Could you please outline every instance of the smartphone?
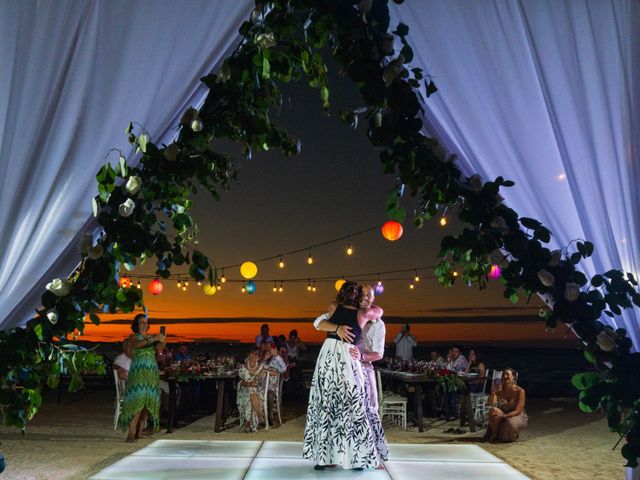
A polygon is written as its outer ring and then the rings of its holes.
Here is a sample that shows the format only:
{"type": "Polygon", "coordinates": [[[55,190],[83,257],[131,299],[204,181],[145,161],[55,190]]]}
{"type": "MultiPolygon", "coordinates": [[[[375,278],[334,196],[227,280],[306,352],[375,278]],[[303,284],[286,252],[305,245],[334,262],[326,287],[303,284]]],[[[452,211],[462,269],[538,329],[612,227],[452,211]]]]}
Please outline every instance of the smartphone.
{"type": "Polygon", "coordinates": [[[160,334],[165,335],[166,335],[166,326],[164,325],[163,324],[160,328],[160,334]]]}

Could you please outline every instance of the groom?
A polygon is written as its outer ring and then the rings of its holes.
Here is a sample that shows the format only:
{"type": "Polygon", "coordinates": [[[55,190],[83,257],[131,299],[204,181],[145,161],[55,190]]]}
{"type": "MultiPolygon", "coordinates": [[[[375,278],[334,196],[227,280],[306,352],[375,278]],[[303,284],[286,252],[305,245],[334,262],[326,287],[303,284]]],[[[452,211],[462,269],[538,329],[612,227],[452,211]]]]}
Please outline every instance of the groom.
{"type": "MultiPolygon", "coordinates": [[[[379,407],[376,386],[376,377],[374,368],[371,362],[379,361],[383,358],[384,352],[386,329],[385,325],[381,318],[374,319],[376,320],[369,321],[364,325],[360,324],[362,331],[359,341],[357,345],[362,363],[363,372],[367,378],[366,386],[371,406],[377,411],[379,407]]],[[[363,285],[361,299],[359,306],[359,322],[361,317],[361,313],[369,310],[373,304],[375,297],[374,290],[371,285],[363,285]]]]}

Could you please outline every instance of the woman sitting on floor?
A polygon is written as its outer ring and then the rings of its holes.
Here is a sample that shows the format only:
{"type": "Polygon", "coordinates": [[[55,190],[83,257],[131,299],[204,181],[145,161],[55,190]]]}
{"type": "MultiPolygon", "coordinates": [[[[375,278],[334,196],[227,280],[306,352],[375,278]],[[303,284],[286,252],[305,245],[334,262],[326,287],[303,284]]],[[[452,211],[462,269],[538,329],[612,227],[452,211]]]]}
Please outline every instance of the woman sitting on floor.
{"type": "Polygon", "coordinates": [[[252,347],[245,361],[241,366],[239,370],[239,380],[237,388],[237,403],[241,427],[244,432],[257,431],[259,424],[264,422],[263,403],[264,378],[265,374],[264,365],[260,360],[260,349],[257,347],[252,347]]]}
{"type": "Polygon", "coordinates": [[[492,386],[492,390],[488,400],[488,405],[493,405],[489,412],[489,425],[483,439],[490,441],[513,442],[518,439],[520,430],[528,425],[528,418],[525,410],[525,390],[516,385],[514,370],[507,368],[502,373],[501,383],[497,383],[492,386]]]}

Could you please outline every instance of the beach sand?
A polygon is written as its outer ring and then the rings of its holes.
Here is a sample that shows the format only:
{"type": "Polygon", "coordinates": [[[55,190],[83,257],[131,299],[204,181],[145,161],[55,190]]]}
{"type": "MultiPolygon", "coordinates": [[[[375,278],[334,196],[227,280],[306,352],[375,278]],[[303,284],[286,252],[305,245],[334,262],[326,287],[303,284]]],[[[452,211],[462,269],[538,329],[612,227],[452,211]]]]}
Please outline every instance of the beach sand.
{"type": "MultiPolygon", "coordinates": [[[[300,403],[285,404],[283,427],[247,434],[241,433],[236,423],[217,435],[213,431],[213,416],[204,417],[169,434],[162,431],[134,444],[125,443],[121,432],[113,430],[113,395],[111,391],[97,390],[74,395],[68,394],[58,406],[54,395],[48,398],[42,410],[29,426],[26,436],[14,429],[0,428],[0,450],[4,453],[8,469],[0,476],[1,480],[28,479],[84,479],[157,439],[252,440],[302,441],[305,417],[300,403]]],[[[552,479],[573,480],[599,478],[624,479],[623,459],[618,450],[611,450],[618,437],[608,431],[605,420],[601,414],[583,414],[574,399],[533,399],[528,402],[529,427],[523,431],[519,442],[512,444],[489,444],[480,442],[481,432],[459,435],[442,433],[446,429],[458,423],[433,422],[422,434],[413,426],[406,431],[385,422],[388,443],[477,443],[533,479],[547,480],[552,479]]]]}

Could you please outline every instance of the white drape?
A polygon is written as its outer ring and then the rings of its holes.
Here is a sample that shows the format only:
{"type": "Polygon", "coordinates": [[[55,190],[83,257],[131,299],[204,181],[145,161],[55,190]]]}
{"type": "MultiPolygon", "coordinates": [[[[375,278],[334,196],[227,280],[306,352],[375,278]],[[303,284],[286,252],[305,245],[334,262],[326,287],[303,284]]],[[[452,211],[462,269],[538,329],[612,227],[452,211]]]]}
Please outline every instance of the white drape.
{"type": "MultiPolygon", "coordinates": [[[[414,64],[433,77],[440,91],[425,101],[425,128],[460,157],[460,163],[465,173],[479,172],[487,181],[501,175],[516,182],[516,186],[503,192],[508,204],[521,215],[539,219],[554,232],[553,248],[563,247],[576,238],[592,240],[597,248],[592,260],[580,265],[588,276],[614,268],[637,274],[640,249],[639,155],[640,125],[640,3],[636,0],[600,0],[580,1],[530,0],[524,1],[502,0],[472,2],[465,0],[430,0],[391,6],[393,28],[400,20],[410,27],[409,40],[415,52],[414,64]]],[[[628,330],[636,349],[640,346],[640,330],[637,311],[628,311],[614,322],[604,315],[603,321],[628,330]]]]}
{"type": "Polygon", "coordinates": [[[166,144],[175,134],[181,113],[189,106],[200,104],[206,92],[199,79],[214,68],[238,39],[237,30],[252,8],[252,0],[194,0],[179,2],[173,0],[45,1],[0,2],[0,230],[0,329],[8,329],[25,322],[32,315],[46,284],[51,278],[67,276],[79,260],[75,239],[91,215],[91,198],[96,192],[95,175],[109,149],[115,147],[129,154],[130,148],[124,131],[129,121],[137,121],[147,129],[153,141],[166,144]]]}

